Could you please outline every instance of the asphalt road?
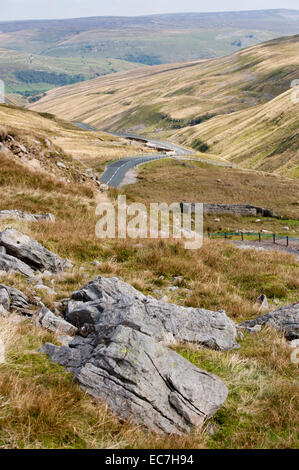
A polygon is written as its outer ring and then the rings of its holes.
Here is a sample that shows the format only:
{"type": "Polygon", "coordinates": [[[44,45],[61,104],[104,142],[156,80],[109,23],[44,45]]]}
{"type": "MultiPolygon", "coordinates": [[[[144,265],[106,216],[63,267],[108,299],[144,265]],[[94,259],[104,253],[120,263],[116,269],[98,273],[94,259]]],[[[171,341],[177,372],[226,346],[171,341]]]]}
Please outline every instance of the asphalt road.
{"type": "MultiPolygon", "coordinates": [[[[160,152],[157,154],[134,156],[114,161],[106,166],[105,172],[100,176],[100,181],[111,187],[119,187],[124,179],[127,171],[139,165],[156,160],[192,154],[192,152],[178,145],[168,142],[152,140],[145,137],[129,134],[120,134],[109,132],[112,134],[124,138],[128,138],[147,143],[159,148],[160,152]]],[[[98,129],[93,128],[87,124],[75,122],[74,124],[83,129],[94,131],[98,131],[98,129]]]]}

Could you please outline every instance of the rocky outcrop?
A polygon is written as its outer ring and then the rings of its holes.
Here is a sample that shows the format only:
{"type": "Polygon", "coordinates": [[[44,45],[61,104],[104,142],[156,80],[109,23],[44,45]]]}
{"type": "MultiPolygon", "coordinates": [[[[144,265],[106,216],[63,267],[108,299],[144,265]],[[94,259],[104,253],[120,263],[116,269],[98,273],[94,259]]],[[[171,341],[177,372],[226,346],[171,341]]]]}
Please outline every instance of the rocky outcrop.
{"type": "Polygon", "coordinates": [[[287,340],[291,341],[299,338],[299,303],[296,303],[289,306],[283,307],[279,309],[259,317],[254,320],[250,320],[245,322],[239,326],[247,328],[252,328],[259,325],[271,326],[279,330],[283,333],[287,340]]]}
{"type": "Polygon", "coordinates": [[[46,329],[57,334],[65,335],[74,336],[78,331],[76,327],[69,323],[61,317],[57,316],[44,306],[40,310],[37,314],[36,320],[37,324],[46,329]]]}
{"type": "Polygon", "coordinates": [[[26,264],[20,260],[15,257],[5,254],[1,254],[0,252],[0,270],[8,272],[12,271],[17,272],[26,276],[30,277],[34,276],[34,271],[26,264]]]}
{"type": "Polygon", "coordinates": [[[205,420],[212,416],[224,402],[228,392],[226,387],[218,377],[197,368],[184,358],[147,335],[129,327],[121,325],[117,327],[108,329],[100,335],[93,335],[85,339],[78,337],[67,347],[58,347],[51,344],[45,344],[41,350],[54,361],[64,366],[75,375],[82,388],[95,397],[104,400],[115,413],[120,417],[159,433],[175,433],[190,432],[195,427],[201,426],[205,420]]]}
{"type": "Polygon", "coordinates": [[[5,316],[9,315],[10,311],[16,311],[22,313],[28,313],[30,306],[29,300],[27,296],[17,289],[0,284],[0,305],[5,311],[5,316]]]}
{"type": "Polygon", "coordinates": [[[62,365],[75,376],[82,388],[95,397],[105,401],[114,412],[120,417],[157,432],[166,433],[178,433],[189,432],[195,427],[201,426],[206,419],[213,415],[226,399],[227,389],[219,378],[196,367],[166,346],[170,343],[190,342],[216,349],[232,349],[238,347],[236,340],[237,333],[235,325],[226,315],[224,311],[214,312],[201,309],[184,308],[156,300],[139,292],[131,286],[117,278],[106,279],[100,276],[74,293],[66,306],[65,319],[78,328],[78,335],[65,346],[59,347],[48,343],[43,346],[42,352],[48,354],[51,360],[62,365]]]}
{"type": "Polygon", "coordinates": [[[35,214],[27,213],[17,210],[4,210],[0,211],[0,219],[9,219],[22,220],[30,222],[47,221],[54,223],[55,222],[55,218],[53,214],[49,213],[43,214],[35,214]]]}
{"type": "Polygon", "coordinates": [[[182,343],[193,343],[219,350],[228,350],[238,347],[236,341],[237,331],[235,325],[228,317],[224,311],[215,312],[197,308],[186,308],[157,300],[149,296],[145,296],[128,284],[117,278],[106,279],[100,276],[72,294],[72,299],[68,303],[66,311],[66,320],[80,328],[90,325],[98,332],[107,327],[122,325],[127,326],[153,337],[158,341],[163,341],[167,344],[182,343]]]}
{"type": "Polygon", "coordinates": [[[24,234],[14,229],[8,228],[1,232],[0,233],[0,247],[5,250],[6,254],[0,254],[0,268],[6,271],[11,270],[20,272],[25,275],[31,277],[35,273],[32,271],[38,271],[42,272],[46,270],[53,273],[59,272],[66,268],[71,267],[69,261],[65,260],[48,250],[35,240],[24,234]]]}

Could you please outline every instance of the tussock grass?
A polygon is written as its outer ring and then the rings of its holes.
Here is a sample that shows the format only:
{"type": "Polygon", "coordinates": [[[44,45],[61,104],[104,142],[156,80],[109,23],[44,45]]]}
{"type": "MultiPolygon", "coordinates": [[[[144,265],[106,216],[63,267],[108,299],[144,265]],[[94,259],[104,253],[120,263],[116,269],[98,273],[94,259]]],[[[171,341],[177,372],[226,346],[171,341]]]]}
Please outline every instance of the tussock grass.
{"type": "MultiPolygon", "coordinates": [[[[138,182],[123,189],[130,198],[144,203],[157,202],[193,202],[239,204],[250,204],[271,209],[279,216],[292,219],[299,219],[298,199],[299,195],[299,182],[287,178],[279,177],[265,173],[232,168],[222,168],[194,161],[186,162],[171,160],[162,160],[139,167],[138,182]]],[[[221,220],[233,224],[239,224],[243,222],[240,218],[221,216],[221,220]]],[[[272,223],[273,228],[286,225],[285,221],[277,221],[273,220],[267,221],[272,223]]],[[[218,216],[207,217],[207,226],[218,216]]],[[[257,228],[256,223],[253,227],[257,228]]]]}
{"type": "MultiPolygon", "coordinates": [[[[211,437],[208,425],[188,436],[158,436],[147,432],[129,423],[120,422],[103,404],[84,393],[65,370],[37,351],[47,341],[57,343],[57,339],[27,320],[19,324],[12,319],[0,319],[0,337],[5,343],[6,364],[0,365],[0,448],[149,448],[158,449],[181,448],[298,448],[297,423],[298,410],[297,369],[291,362],[284,339],[274,330],[265,330],[254,336],[246,334],[239,351],[219,352],[182,345],[176,350],[201,368],[219,375],[229,387],[230,393],[226,402],[213,419],[217,432],[211,437]]],[[[66,297],[97,275],[120,276],[143,292],[161,298],[153,291],[158,288],[173,302],[183,305],[213,309],[225,309],[236,322],[257,316],[256,296],[266,292],[270,299],[271,308],[277,308],[274,297],[280,306],[299,298],[298,265],[293,257],[284,254],[243,251],[219,241],[207,241],[201,250],[193,252],[184,249],[182,243],[174,240],[98,240],[95,236],[95,205],[105,195],[98,195],[97,199],[82,185],[68,185],[45,175],[41,176],[20,165],[12,164],[7,155],[1,156],[1,169],[6,175],[1,180],[1,209],[19,209],[37,213],[52,212],[56,217],[56,223],[25,223],[21,221],[0,221],[0,231],[10,225],[30,235],[61,256],[70,258],[76,265],[72,271],[44,278],[44,283],[58,292],[54,297],[36,290],[22,275],[6,274],[0,276],[0,283],[16,287],[31,297],[36,294],[52,309],[53,301],[66,297]],[[167,289],[176,283],[180,289],[172,293],[167,289]],[[183,281],[175,282],[174,276],[183,276],[183,281]],[[99,261],[99,265],[91,264],[94,259],[99,261]]]]}

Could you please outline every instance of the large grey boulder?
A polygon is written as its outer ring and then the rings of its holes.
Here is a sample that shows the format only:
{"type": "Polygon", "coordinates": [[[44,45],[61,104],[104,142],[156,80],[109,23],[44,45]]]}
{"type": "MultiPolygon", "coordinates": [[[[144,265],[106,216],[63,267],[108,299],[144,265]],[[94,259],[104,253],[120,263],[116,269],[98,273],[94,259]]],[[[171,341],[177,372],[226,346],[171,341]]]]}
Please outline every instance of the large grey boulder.
{"type": "Polygon", "coordinates": [[[2,270],[8,272],[12,271],[13,272],[18,272],[26,276],[30,277],[34,276],[34,271],[27,264],[15,257],[7,254],[1,254],[0,252],[0,270],[2,270]]]}
{"type": "Polygon", "coordinates": [[[77,333],[77,328],[72,325],[62,318],[57,316],[44,306],[40,310],[37,314],[36,320],[39,325],[48,330],[55,333],[73,336],[77,333]]]}
{"type": "Polygon", "coordinates": [[[271,326],[281,331],[288,340],[294,340],[299,338],[299,303],[296,303],[289,306],[286,306],[274,311],[267,314],[261,316],[253,320],[249,320],[245,322],[239,326],[247,328],[252,328],[258,325],[264,325],[271,326]]]}
{"type": "MultiPolygon", "coordinates": [[[[60,257],[48,250],[35,240],[24,234],[14,229],[8,228],[1,232],[0,233],[0,246],[5,247],[7,254],[19,259],[29,266],[34,270],[42,271],[47,270],[54,273],[62,271],[65,267],[69,267],[68,264],[69,262],[60,258],[60,257]]],[[[31,277],[33,274],[29,274],[31,277]]]]}
{"type": "Polygon", "coordinates": [[[227,350],[239,347],[236,342],[237,332],[235,324],[231,321],[224,311],[215,312],[197,308],[187,308],[156,300],[150,296],[146,297],[128,284],[116,278],[107,279],[100,276],[81,289],[73,293],[72,298],[68,303],[66,311],[66,320],[80,328],[91,324],[98,333],[107,327],[115,327],[119,325],[128,326],[167,344],[184,343],[193,343],[219,350],[227,350]]]}
{"type": "Polygon", "coordinates": [[[146,298],[144,295],[129,284],[116,277],[112,278],[107,278],[100,276],[91,281],[80,289],[72,294],[72,299],[85,302],[102,300],[106,302],[110,302],[118,300],[124,296],[127,296],[142,300],[146,298]]]}
{"type": "Polygon", "coordinates": [[[184,358],[149,336],[129,327],[121,325],[115,328],[108,329],[100,335],[94,335],[85,339],[78,337],[67,347],[59,347],[46,343],[41,350],[48,355],[54,361],[64,366],[75,375],[81,387],[93,396],[106,402],[111,409],[120,417],[159,433],[170,433],[179,434],[185,432],[191,432],[194,427],[200,427],[204,421],[213,415],[224,402],[228,392],[226,387],[219,378],[196,367],[184,358]]]}
{"type": "Polygon", "coordinates": [[[7,219],[22,220],[30,222],[35,222],[45,220],[43,221],[48,221],[53,223],[55,222],[55,218],[53,214],[49,213],[43,214],[35,214],[27,213],[17,210],[3,210],[1,211],[0,212],[0,219],[7,219]]]}

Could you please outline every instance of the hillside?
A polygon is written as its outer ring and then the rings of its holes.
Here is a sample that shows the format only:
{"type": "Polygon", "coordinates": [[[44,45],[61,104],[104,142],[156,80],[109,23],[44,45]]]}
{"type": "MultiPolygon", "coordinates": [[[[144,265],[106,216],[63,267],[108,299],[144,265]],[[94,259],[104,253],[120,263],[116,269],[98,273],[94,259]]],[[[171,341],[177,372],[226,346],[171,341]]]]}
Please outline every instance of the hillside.
{"type": "MultiPolygon", "coordinates": [[[[1,299],[0,340],[5,347],[5,355],[0,364],[0,448],[7,449],[124,449],[151,448],[155,449],[250,448],[298,448],[298,366],[290,361],[290,349],[281,332],[271,328],[264,328],[256,334],[243,330],[238,336],[239,349],[219,350],[194,344],[172,344],[169,354],[178,354],[174,367],[183,360],[188,372],[192,365],[205,371],[204,376],[213,373],[229,388],[229,394],[221,409],[200,428],[197,424],[192,433],[179,435],[163,435],[148,431],[112,411],[105,401],[96,399],[81,389],[70,373],[41,352],[41,347],[50,342],[56,347],[71,339],[49,325],[40,322],[40,301],[52,312],[52,321],[63,322],[65,301],[75,291],[98,276],[121,278],[143,294],[156,298],[155,308],[159,305],[170,309],[188,307],[213,310],[211,326],[223,335],[225,309],[230,320],[236,323],[257,317],[261,312],[261,305],[255,301],[262,292],[269,298],[269,311],[297,301],[299,288],[298,261],[289,253],[240,250],[229,242],[206,240],[201,250],[186,250],[179,240],[122,239],[100,240],[96,238],[95,227],[97,220],[95,209],[97,203],[110,201],[117,192],[101,193],[93,179],[84,177],[85,163],[113,157],[111,152],[126,151],[125,141],[104,134],[80,131],[71,124],[51,116],[2,105],[0,109],[0,166],[1,210],[19,210],[37,214],[51,212],[56,220],[31,221],[0,218],[1,255],[3,259],[3,232],[9,227],[28,235],[51,251],[48,256],[68,258],[72,264],[62,272],[37,271],[30,277],[17,273],[0,270],[1,299]],[[13,293],[9,311],[3,310],[3,291],[13,293]],[[80,154],[80,159],[74,159],[74,146],[80,154]],[[221,316],[221,329],[216,322],[216,317],[221,316]],[[58,161],[66,167],[57,166],[58,161]]],[[[197,177],[205,180],[207,190],[214,188],[218,171],[228,185],[232,176],[226,169],[215,168],[198,171],[197,177]]],[[[126,343],[113,363],[114,368],[123,363],[128,371],[128,358],[133,358],[132,364],[136,366],[138,355],[133,354],[132,343],[126,343]]],[[[274,181],[276,177],[261,176],[258,182],[253,171],[251,184],[240,189],[243,195],[254,197],[254,186],[264,180],[274,181]]],[[[295,183],[285,202],[290,205],[295,201],[295,183]]],[[[74,338],[79,344],[86,339],[83,330],[74,338]]],[[[190,192],[190,167],[184,166],[190,192]]],[[[126,308],[126,295],[121,300],[122,315],[126,308]]],[[[250,178],[249,172],[242,172],[242,182],[250,178]]],[[[141,196],[146,196],[150,188],[149,183],[141,196]]],[[[218,189],[218,197],[222,196],[225,186],[218,189]]],[[[152,376],[140,361],[150,379],[152,388],[152,376]]],[[[291,230],[297,229],[296,221],[292,221],[291,230]]],[[[35,244],[34,261],[39,252],[35,244]]],[[[204,327],[194,328],[196,335],[204,327]]],[[[176,194],[174,184],[170,198],[176,194]]],[[[62,357],[70,350],[65,346],[62,357]]],[[[132,382],[139,383],[139,374],[132,382]]],[[[28,249],[26,261],[32,255],[28,249]]],[[[104,313],[110,324],[110,316],[104,313]]],[[[207,397],[211,400],[211,388],[207,397]]]]}
{"type": "Polygon", "coordinates": [[[266,104],[227,115],[220,115],[197,126],[186,128],[174,134],[173,139],[191,146],[204,145],[208,146],[208,151],[232,162],[241,167],[282,174],[290,177],[299,178],[299,119],[298,104],[294,104],[292,100],[292,89],[280,95],[266,104]]]}
{"type": "Polygon", "coordinates": [[[80,120],[99,128],[119,131],[123,130],[172,138],[177,141],[231,160],[243,166],[271,171],[280,171],[293,176],[297,176],[298,154],[298,135],[295,130],[298,125],[298,106],[292,102],[289,90],[292,82],[297,76],[299,64],[298,48],[299,35],[269,41],[224,58],[186,64],[178,64],[141,69],[97,79],[71,87],[64,87],[52,91],[31,108],[54,113],[65,118],[80,120]]]}
{"type": "Polygon", "coordinates": [[[297,10],[265,10],[261,11],[156,15],[140,17],[102,17],[50,20],[0,22],[0,61],[1,77],[6,83],[8,93],[17,93],[36,101],[44,92],[55,87],[74,83],[115,72],[132,69],[143,65],[151,65],[219,57],[282,35],[299,33],[299,15],[297,10]]]}
{"type": "Polygon", "coordinates": [[[0,107],[0,128],[3,135],[8,135],[16,136],[20,140],[20,144],[28,145],[34,150],[33,155],[28,155],[30,165],[41,169],[42,167],[58,170],[56,162],[62,158],[66,158],[68,161],[73,160],[83,170],[90,167],[97,171],[102,172],[106,162],[122,156],[140,154],[140,152],[151,152],[147,147],[146,149],[141,145],[133,145],[129,141],[101,132],[93,132],[80,129],[71,123],[57,118],[51,114],[35,112],[9,105],[2,104],[0,107]],[[45,158],[46,154],[50,158],[45,158]]]}

